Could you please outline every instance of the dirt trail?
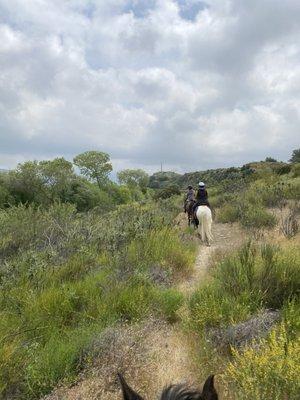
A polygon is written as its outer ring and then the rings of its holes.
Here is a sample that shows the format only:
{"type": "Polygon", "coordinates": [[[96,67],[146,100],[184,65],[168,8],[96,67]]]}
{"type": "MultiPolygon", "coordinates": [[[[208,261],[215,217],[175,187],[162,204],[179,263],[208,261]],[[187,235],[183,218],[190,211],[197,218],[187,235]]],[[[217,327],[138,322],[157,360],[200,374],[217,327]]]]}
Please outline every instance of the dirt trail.
{"type": "MultiPolygon", "coordinates": [[[[154,398],[166,384],[184,382],[191,384],[199,382],[199,364],[195,358],[193,349],[196,344],[196,338],[190,333],[184,332],[180,324],[171,325],[159,320],[151,319],[142,324],[126,326],[109,329],[104,335],[100,343],[95,343],[95,352],[100,352],[88,370],[88,374],[83,374],[78,383],[71,388],[64,388],[58,389],[45,399],[50,400],[121,400],[119,385],[115,378],[117,371],[123,371],[129,383],[146,398],[154,398]]],[[[241,244],[244,239],[241,229],[236,224],[230,225],[214,223],[212,228],[214,239],[212,246],[208,247],[199,242],[199,249],[192,275],[177,285],[178,289],[188,296],[194,291],[204,278],[213,257],[218,257],[222,253],[229,251],[241,244]]],[[[184,228],[185,224],[185,214],[178,216],[179,225],[184,228]]]]}

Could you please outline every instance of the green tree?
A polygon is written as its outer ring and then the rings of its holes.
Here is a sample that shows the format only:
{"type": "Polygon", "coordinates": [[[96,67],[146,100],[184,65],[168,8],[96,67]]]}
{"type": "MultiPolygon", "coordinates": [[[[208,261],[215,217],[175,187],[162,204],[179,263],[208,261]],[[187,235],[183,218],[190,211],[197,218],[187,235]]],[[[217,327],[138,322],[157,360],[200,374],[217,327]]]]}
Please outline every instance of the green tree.
{"type": "Polygon", "coordinates": [[[15,170],[9,172],[8,177],[8,187],[10,192],[16,200],[17,204],[19,202],[23,203],[30,202],[42,203],[45,195],[42,176],[39,172],[39,165],[38,161],[29,161],[19,164],[15,170]]]}
{"type": "Polygon", "coordinates": [[[55,158],[54,160],[50,160],[42,161],[38,164],[38,172],[41,178],[46,191],[49,195],[52,201],[59,197],[62,201],[63,199],[64,193],[72,180],[75,176],[72,163],[68,161],[63,158],[55,158]]]}
{"type": "Polygon", "coordinates": [[[73,160],[74,164],[80,169],[81,174],[85,176],[92,181],[97,182],[99,188],[107,183],[109,179],[108,177],[110,172],[112,171],[112,166],[110,162],[110,158],[108,154],[103,152],[95,151],[87,151],[76,156],[73,160]]]}
{"type": "Polygon", "coordinates": [[[147,186],[149,181],[149,177],[147,173],[141,169],[126,169],[119,172],[118,172],[117,176],[120,183],[126,185],[130,187],[139,187],[144,190],[147,186]]]}
{"type": "Polygon", "coordinates": [[[290,160],[289,161],[293,163],[299,163],[300,161],[300,148],[298,149],[293,150],[293,152],[290,160]]]}
{"type": "Polygon", "coordinates": [[[57,158],[53,160],[37,161],[28,161],[22,164],[19,164],[15,170],[10,172],[7,177],[7,186],[10,192],[15,198],[17,203],[33,202],[39,204],[49,203],[55,200],[60,200],[64,201],[64,193],[72,180],[76,178],[72,163],[62,158],[57,158]]]}
{"type": "Polygon", "coordinates": [[[154,199],[166,199],[175,195],[179,195],[181,194],[179,186],[175,184],[174,184],[165,188],[157,190],[156,191],[154,194],[154,199]]]}
{"type": "Polygon", "coordinates": [[[274,158],[270,157],[266,157],[265,162],[279,162],[274,158]]]}
{"type": "Polygon", "coordinates": [[[8,207],[9,205],[14,203],[14,199],[13,198],[6,187],[4,187],[0,182],[0,208],[8,207]]]}

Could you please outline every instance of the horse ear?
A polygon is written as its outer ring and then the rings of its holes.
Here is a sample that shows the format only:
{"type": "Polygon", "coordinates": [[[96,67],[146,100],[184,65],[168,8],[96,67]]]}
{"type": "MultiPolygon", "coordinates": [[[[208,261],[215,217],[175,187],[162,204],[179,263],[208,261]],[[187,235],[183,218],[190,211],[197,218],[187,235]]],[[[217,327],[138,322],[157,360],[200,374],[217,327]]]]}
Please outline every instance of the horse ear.
{"type": "Polygon", "coordinates": [[[203,387],[202,396],[203,400],[218,400],[218,395],[214,386],[214,375],[210,375],[206,380],[203,387]]]}
{"type": "Polygon", "coordinates": [[[130,387],[126,382],[123,376],[119,373],[118,374],[118,378],[119,378],[122,389],[123,395],[123,399],[126,400],[142,400],[144,399],[140,396],[132,389],[130,387]]]}

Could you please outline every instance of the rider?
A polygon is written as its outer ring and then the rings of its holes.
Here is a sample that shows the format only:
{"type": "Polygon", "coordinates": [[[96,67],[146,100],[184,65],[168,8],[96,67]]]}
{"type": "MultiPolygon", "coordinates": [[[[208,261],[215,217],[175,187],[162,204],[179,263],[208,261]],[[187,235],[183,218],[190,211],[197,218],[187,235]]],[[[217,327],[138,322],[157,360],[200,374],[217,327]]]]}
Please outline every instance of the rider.
{"type": "Polygon", "coordinates": [[[189,210],[187,210],[188,203],[196,201],[195,200],[195,193],[192,186],[190,184],[188,187],[188,190],[185,196],[184,201],[184,211],[185,213],[189,210]]]}
{"type": "Polygon", "coordinates": [[[205,183],[201,182],[199,182],[199,189],[197,190],[196,197],[196,202],[193,207],[193,212],[195,212],[196,208],[201,205],[205,205],[209,207],[210,209],[210,205],[208,199],[208,194],[205,185],[205,183]]]}

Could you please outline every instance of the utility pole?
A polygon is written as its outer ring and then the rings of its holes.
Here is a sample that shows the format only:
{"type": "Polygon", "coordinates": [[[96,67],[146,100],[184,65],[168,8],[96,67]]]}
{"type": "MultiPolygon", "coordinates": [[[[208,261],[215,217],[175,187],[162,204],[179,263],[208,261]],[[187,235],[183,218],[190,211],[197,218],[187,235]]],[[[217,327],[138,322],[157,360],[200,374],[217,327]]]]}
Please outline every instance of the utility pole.
{"type": "Polygon", "coordinates": [[[162,164],[163,165],[161,161],[161,173],[163,170],[162,164]]]}

